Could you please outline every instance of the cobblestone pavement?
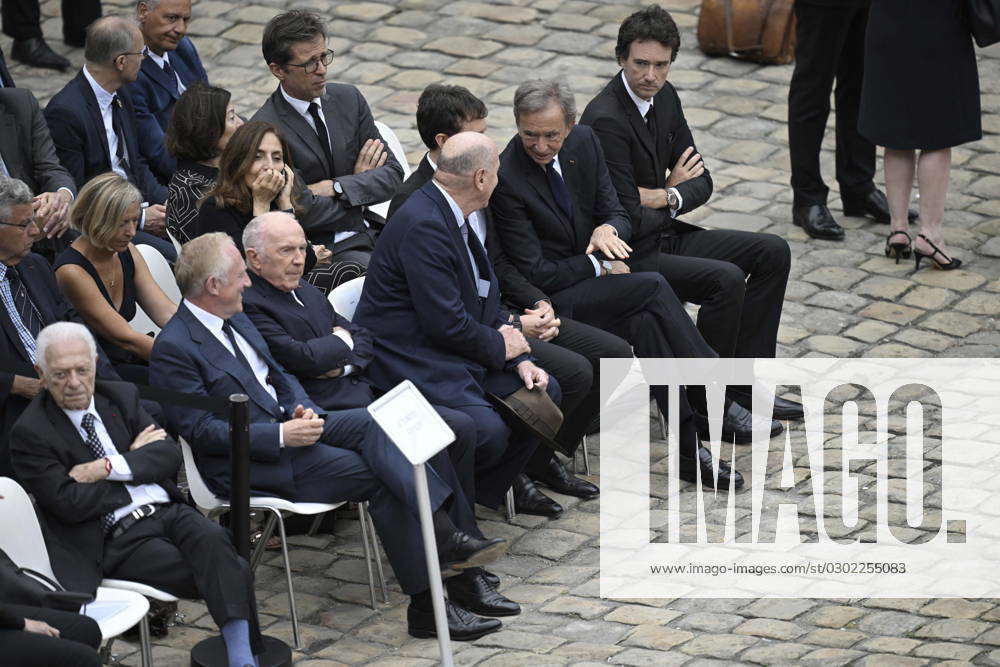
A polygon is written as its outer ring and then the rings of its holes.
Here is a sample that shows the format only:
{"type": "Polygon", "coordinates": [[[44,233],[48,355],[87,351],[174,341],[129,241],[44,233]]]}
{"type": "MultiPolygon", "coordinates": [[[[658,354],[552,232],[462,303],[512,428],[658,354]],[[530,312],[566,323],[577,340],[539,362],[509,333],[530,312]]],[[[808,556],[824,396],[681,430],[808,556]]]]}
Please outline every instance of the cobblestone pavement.
{"type": "MultiPolygon", "coordinates": [[[[793,265],[781,328],[779,356],[1000,357],[1000,69],[1000,48],[979,52],[985,139],[955,150],[947,217],[947,241],[967,265],[949,273],[898,266],[881,256],[885,227],[857,218],[841,219],[849,234],[845,243],[811,240],[790,222],[789,164],[786,143],[786,96],[791,67],[764,67],[728,59],[707,59],[697,50],[694,33],[698,0],[666,0],[682,30],[682,50],[669,78],[679,89],[700,150],[713,172],[716,190],[711,202],[686,219],[706,225],[775,232],[791,242],[793,265]]],[[[567,510],[556,522],[522,515],[509,525],[498,513],[483,512],[483,531],[510,539],[512,555],[496,565],[504,593],[523,604],[524,614],[504,622],[504,631],[454,648],[460,665],[618,664],[639,665],[766,664],[847,665],[1000,664],[1000,600],[924,599],[721,599],[605,600],[598,597],[598,503],[557,497],[567,510]]],[[[330,44],[337,54],[330,77],[359,85],[378,118],[396,130],[414,166],[422,153],[413,118],[418,93],[430,82],[445,81],[465,85],[489,102],[490,135],[503,146],[513,133],[512,94],[517,83],[534,76],[566,75],[582,107],[615,70],[612,53],[618,23],[638,2],[613,4],[574,0],[503,0],[499,3],[444,0],[379,2],[196,0],[191,31],[214,83],[231,89],[242,113],[252,113],[276,85],[261,61],[259,42],[264,22],[286,6],[311,7],[329,16],[330,44]]],[[[405,632],[405,598],[397,590],[377,612],[367,608],[366,577],[357,522],[344,520],[334,535],[293,538],[292,559],[304,640],[298,664],[318,667],[343,664],[424,665],[436,661],[436,642],[410,639],[405,632]]],[[[183,602],[184,619],[154,650],[157,665],[186,665],[186,649],[215,631],[202,603],[183,602]]],[[[258,570],[258,598],[267,633],[292,640],[279,557],[272,557],[258,570]]],[[[14,66],[14,77],[45,101],[70,77],[14,66]]],[[[44,1],[45,29],[52,45],[80,65],[83,53],[61,45],[58,0],[44,1]]],[[[119,641],[115,649],[127,663],[136,665],[135,646],[119,641]]],[[[832,131],[824,147],[824,171],[833,181],[832,131]]],[[[105,0],[106,9],[131,5],[127,0],[105,0]]],[[[657,465],[664,465],[662,446],[653,446],[657,465]]],[[[839,200],[833,195],[830,206],[839,217],[839,200]]]]}

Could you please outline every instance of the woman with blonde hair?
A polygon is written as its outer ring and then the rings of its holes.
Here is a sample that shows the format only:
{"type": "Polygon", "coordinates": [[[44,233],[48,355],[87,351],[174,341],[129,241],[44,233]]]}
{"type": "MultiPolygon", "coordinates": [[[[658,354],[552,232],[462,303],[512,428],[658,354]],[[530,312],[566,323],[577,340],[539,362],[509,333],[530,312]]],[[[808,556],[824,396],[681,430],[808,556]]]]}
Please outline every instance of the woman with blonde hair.
{"type": "Polygon", "coordinates": [[[97,338],[119,374],[126,380],[145,384],[148,380],[148,360],[154,339],[131,329],[130,320],[135,316],[137,303],[157,325],[162,327],[174,314],[176,307],[157,285],[142,256],[131,242],[136,233],[142,199],[140,192],[129,181],[114,173],[106,173],[95,177],[80,190],[71,211],[71,224],[81,234],[56,260],[54,267],[59,286],[97,338]]]}

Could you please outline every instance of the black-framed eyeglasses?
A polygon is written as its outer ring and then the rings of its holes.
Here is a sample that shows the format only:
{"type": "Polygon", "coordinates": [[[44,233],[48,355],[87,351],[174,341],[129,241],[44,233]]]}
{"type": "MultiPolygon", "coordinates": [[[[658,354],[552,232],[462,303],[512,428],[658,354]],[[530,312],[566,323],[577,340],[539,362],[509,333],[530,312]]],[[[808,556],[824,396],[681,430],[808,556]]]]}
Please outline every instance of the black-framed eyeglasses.
{"type": "Polygon", "coordinates": [[[304,63],[299,64],[295,63],[287,63],[286,66],[302,68],[307,74],[312,74],[316,72],[320,64],[322,63],[324,67],[331,64],[335,54],[333,50],[327,49],[323,54],[304,63]]]}

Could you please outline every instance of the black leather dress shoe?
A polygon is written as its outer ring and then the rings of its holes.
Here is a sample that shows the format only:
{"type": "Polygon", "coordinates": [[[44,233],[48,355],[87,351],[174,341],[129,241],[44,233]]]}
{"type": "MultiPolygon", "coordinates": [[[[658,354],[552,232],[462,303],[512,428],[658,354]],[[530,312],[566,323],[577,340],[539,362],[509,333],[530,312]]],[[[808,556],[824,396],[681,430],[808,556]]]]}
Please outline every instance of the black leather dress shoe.
{"type": "Polygon", "coordinates": [[[54,52],[44,39],[39,37],[22,40],[15,40],[12,45],[11,52],[11,58],[32,67],[47,68],[63,71],[70,67],[70,62],[62,56],[54,52]]]}
{"type": "Polygon", "coordinates": [[[475,614],[486,616],[499,617],[514,616],[520,614],[521,610],[519,604],[507,598],[498,592],[494,586],[478,571],[468,571],[457,577],[449,579],[446,584],[449,599],[461,607],[475,614]]]}
{"type": "MultiPolygon", "coordinates": [[[[804,409],[801,403],[776,396],[774,398],[772,417],[778,420],[800,420],[804,419],[804,409]]],[[[752,410],[752,397],[750,393],[739,390],[731,390],[727,393],[731,398],[741,406],[748,410],[752,410]]]]}
{"type": "MultiPolygon", "coordinates": [[[[726,413],[723,415],[721,441],[739,444],[746,444],[752,442],[754,425],[764,418],[754,414],[735,401],[726,400],[726,413]]],[[[707,417],[696,412],[694,416],[695,424],[699,437],[704,440],[710,439],[709,422],[707,417]]],[[[784,429],[783,425],[778,421],[767,419],[770,437],[780,434],[784,429]]]]}
{"type": "Polygon", "coordinates": [[[500,582],[500,577],[497,575],[486,570],[482,568],[479,568],[485,580],[495,587],[499,586],[500,582]]]}
{"type": "Polygon", "coordinates": [[[793,224],[802,227],[810,237],[814,238],[832,240],[842,240],[845,234],[843,229],[835,220],[825,205],[813,204],[815,205],[802,206],[793,208],[793,224]]]}
{"type": "Polygon", "coordinates": [[[730,479],[735,490],[742,488],[744,484],[743,476],[732,468],[726,461],[720,460],[718,474],[717,487],[713,483],[713,461],[710,451],[704,447],[699,447],[697,461],[691,457],[681,456],[679,460],[679,478],[693,483],[697,483],[696,470],[700,466],[703,487],[716,488],[721,491],[726,491],[730,488],[730,479]]]}
{"type": "Polygon", "coordinates": [[[599,488],[595,485],[571,474],[562,462],[552,456],[546,465],[544,471],[538,472],[529,472],[528,475],[536,484],[547,487],[559,493],[586,499],[596,498],[600,493],[599,488]]]}
{"type": "Polygon", "coordinates": [[[514,493],[515,508],[518,513],[541,516],[552,518],[558,518],[563,510],[562,506],[539,491],[531,480],[523,473],[517,476],[512,485],[514,493]]]}
{"type": "Polygon", "coordinates": [[[443,572],[450,570],[463,570],[473,567],[477,567],[496,560],[506,552],[507,542],[503,538],[481,539],[472,536],[460,530],[456,530],[443,543],[438,545],[439,558],[443,572]]]}
{"type": "MultiPolygon", "coordinates": [[[[877,188],[863,195],[846,196],[842,195],[842,200],[844,215],[854,217],[870,217],[878,222],[888,224],[891,220],[890,210],[885,194],[877,188]]],[[[913,222],[919,217],[916,210],[908,209],[908,222],[913,222]]]]}
{"type": "MultiPolygon", "coordinates": [[[[501,620],[481,618],[453,603],[445,598],[445,610],[450,638],[454,641],[472,641],[488,634],[498,631],[502,626],[501,620]]],[[[431,638],[437,636],[433,608],[423,609],[417,608],[411,603],[407,610],[408,631],[411,636],[418,638],[431,638]]]]}

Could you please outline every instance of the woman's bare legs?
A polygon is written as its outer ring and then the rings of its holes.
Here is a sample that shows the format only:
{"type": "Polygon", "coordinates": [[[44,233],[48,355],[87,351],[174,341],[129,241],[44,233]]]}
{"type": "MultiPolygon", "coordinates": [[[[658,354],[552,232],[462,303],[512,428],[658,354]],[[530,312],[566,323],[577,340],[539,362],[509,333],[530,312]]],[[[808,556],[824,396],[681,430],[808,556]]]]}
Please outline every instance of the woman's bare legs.
{"type": "MultiPolygon", "coordinates": [[[[920,233],[924,235],[942,251],[949,255],[944,259],[939,254],[934,258],[943,263],[952,257],[945,246],[942,227],[943,217],[949,183],[951,159],[951,148],[930,151],[921,151],[917,166],[917,175],[920,192],[920,233]]],[[[934,249],[925,241],[918,238],[915,242],[917,247],[925,254],[930,254],[934,249]]]]}
{"type": "Polygon", "coordinates": [[[889,240],[893,242],[901,243],[906,239],[901,233],[908,233],[909,224],[908,219],[909,203],[917,165],[916,154],[915,150],[904,150],[885,148],[884,153],[884,168],[886,187],[886,194],[891,215],[890,228],[892,236],[889,240]]]}

